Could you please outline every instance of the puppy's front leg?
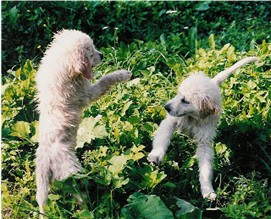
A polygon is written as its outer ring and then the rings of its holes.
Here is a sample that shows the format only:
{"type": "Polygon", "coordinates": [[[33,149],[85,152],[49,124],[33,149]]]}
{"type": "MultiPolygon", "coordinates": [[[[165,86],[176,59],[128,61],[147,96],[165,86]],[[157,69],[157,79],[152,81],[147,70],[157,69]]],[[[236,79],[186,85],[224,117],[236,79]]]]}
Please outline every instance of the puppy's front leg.
{"type": "Polygon", "coordinates": [[[90,86],[88,93],[89,93],[89,97],[91,97],[91,101],[97,100],[98,99],[104,94],[110,90],[112,86],[118,83],[127,81],[131,78],[132,74],[130,71],[124,70],[118,70],[114,72],[106,75],[101,78],[97,83],[90,86]]]}
{"type": "Polygon", "coordinates": [[[197,157],[199,161],[199,178],[201,187],[201,191],[203,198],[206,198],[210,200],[214,200],[216,199],[216,195],[213,188],[212,183],[212,179],[213,173],[212,166],[213,162],[214,152],[212,148],[211,143],[209,144],[203,144],[203,143],[198,145],[197,152],[197,157]]]}
{"type": "Polygon", "coordinates": [[[165,154],[170,143],[170,138],[175,130],[176,130],[176,127],[177,123],[176,118],[174,118],[169,115],[168,114],[167,118],[162,121],[157,130],[153,141],[153,148],[149,155],[148,154],[148,159],[151,163],[152,162],[158,163],[162,161],[165,154]]]}

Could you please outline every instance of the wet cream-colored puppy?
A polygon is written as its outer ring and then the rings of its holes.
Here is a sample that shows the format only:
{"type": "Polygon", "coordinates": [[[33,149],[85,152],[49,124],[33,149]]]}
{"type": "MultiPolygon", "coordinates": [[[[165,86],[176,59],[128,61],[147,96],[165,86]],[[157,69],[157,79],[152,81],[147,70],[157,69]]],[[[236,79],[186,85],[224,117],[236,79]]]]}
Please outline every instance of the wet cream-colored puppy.
{"type": "Polygon", "coordinates": [[[44,213],[43,207],[47,202],[49,183],[58,180],[62,180],[82,169],[76,157],[75,152],[77,130],[81,119],[83,109],[106,93],[115,84],[129,80],[131,76],[131,72],[124,70],[118,70],[110,74],[105,75],[95,84],[90,83],[89,79],[93,78],[93,67],[100,63],[103,56],[95,47],[92,40],[87,34],[74,30],[64,30],[55,34],[52,42],[46,51],[39,68],[36,78],[38,94],[38,109],[40,113],[39,122],[39,146],[36,153],[37,199],[40,208],[40,212],[44,213]]]}
{"type": "Polygon", "coordinates": [[[192,74],[182,82],[178,90],[178,94],[165,105],[168,115],[161,123],[155,135],[153,142],[153,148],[151,152],[148,156],[149,161],[157,163],[161,162],[165,154],[170,143],[170,138],[175,130],[180,130],[192,137],[196,140],[198,145],[196,154],[199,162],[199,177],[202,196],[213,201],[216,197],[212,184],[212,167],[214,152],[212,147],[213,139],[215,136],[218,122],[220,117],[221,109],[221,96],[219,86],[219,84],[229,77],[235,70],[250,62],[254,62],[258,60],[256,57],[249,57],[239,61],[231,67],[221,72],[212,79],[201,73],[192,74]]]}

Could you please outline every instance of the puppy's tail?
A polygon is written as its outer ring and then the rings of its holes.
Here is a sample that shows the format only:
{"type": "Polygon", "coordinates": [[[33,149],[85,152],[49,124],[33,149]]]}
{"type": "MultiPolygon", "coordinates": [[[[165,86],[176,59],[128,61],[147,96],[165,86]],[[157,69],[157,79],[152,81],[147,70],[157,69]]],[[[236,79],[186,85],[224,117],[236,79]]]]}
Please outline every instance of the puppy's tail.
{"type": "Polygon", "coordinates": [[[36,178],[37,188],[36,199],[38,203],[40,209],[40,213],[44,215],[44,207],[46,204],[48,197],[49,183],[57,180],[61,180],[65,179],[72,174],[79,172],[81,169],[80,163],[79,163],[73,150],[69,149],[67,145],[56,144],[51,147],[42,145],[39,146],[36,153],[36,178]]]}
{"type": "Polygon", "coordinates": [[[48,196],[48,192],[51,174],[50,167],[50,159],[46,156],[42,156],[42,154],[37,153],[36,156],[37,156],[36,161],[36,182],[37,186],[36,199],[38,203],[40,212],[41,213],[40,218],[44,218],[42,216],[43,213],[44,215],[44,205],[46,205],[47,200],[48,196]]]}
{"type": "Polygon", "coordinates": [[[222,83],[225,80],[234,72],[239,68],[251,62],[255,62],[259,60],[257,57],[248,57],[239,61],[232,66],[230,68],[226,69],[215,76],[212,80],[214,82],[218,85],[222,83]]]}

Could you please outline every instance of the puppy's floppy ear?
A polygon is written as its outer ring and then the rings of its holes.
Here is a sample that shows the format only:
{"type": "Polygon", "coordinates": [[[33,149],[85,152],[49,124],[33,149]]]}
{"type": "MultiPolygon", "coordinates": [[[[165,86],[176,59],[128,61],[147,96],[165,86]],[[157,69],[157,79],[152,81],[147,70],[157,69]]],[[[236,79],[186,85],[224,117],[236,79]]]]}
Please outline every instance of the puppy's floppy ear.
{"type": "Polygon", "coordinates": [[[203,98],[202,99],[200,103],[200,116],[201,118],[205,118],[210,115],[217,115],[219,114],[221,110],[219,105],[214,102],[209,96],[207,96],[203,98]]]}
{"type": "Polygon", "coordinates": [[[93,77],[92,67],[89,58],[87,56],[87,52],[89,52],[84,49],[85,48],[81,48],[77,50],[76,54],[74,54],[74,59],[73,63],[74,67],[74,71],[83,75],[85,78],[90,79],[93,77]]]}

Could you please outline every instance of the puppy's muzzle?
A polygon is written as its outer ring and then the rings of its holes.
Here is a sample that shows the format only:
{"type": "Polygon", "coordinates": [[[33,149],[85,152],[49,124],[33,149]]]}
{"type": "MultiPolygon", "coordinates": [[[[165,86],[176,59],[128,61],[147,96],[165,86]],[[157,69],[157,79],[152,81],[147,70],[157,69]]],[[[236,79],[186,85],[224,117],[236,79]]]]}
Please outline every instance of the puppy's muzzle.
{"type": "Polygon", "coordinates": [[[167,103],[165,106],[165,108],[169,114],[171,111],[171,104],[167,103]]]}

